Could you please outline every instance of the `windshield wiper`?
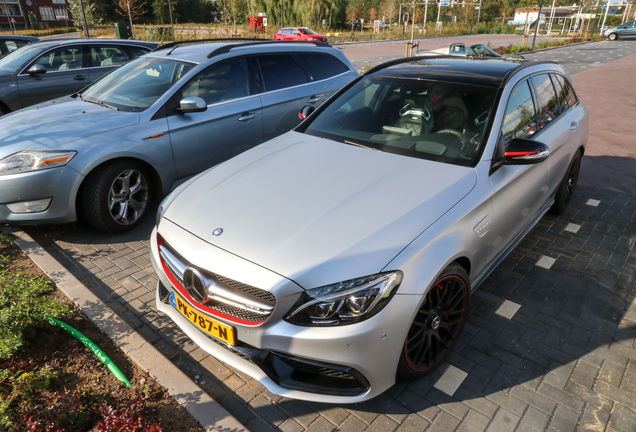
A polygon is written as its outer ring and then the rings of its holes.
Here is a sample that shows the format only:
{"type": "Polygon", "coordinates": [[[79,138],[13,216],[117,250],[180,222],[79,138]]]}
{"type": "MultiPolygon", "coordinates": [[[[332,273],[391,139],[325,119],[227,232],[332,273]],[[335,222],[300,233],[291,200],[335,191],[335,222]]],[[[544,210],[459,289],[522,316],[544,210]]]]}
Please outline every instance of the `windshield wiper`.
{"type": "Polygon", "coordinates": [[[344,143],[351,145],[373,150],[379,150],[376,148],[372,147],[358,143],[346,140],[344,140],[344,143]]]}
{"type": "Polygon", "coordinates": [[[99,101],[98,104],[104,107],[114,110],[118,111],[121,110],[113,105],[107,103],[103,101],[99,101]]]}
{"type": "Polygon", "coordinates": [[[86,98],[79,94],[80,99],[83,101],[91,103],[97,104],[104,107],[118,111],[120,109],[103,101],[91,98],[86,97],[86,98]]]}

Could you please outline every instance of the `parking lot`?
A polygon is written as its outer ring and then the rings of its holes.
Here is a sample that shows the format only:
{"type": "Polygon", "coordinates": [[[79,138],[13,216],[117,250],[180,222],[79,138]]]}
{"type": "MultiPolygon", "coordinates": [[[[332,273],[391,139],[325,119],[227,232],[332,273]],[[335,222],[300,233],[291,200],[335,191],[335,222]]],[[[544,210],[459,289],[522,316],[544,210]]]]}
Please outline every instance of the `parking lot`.
{"type": "MultiPolygon", "coordinates": [[[[545,51],[527,56],[534,59],[555,59],[566,64],[580,97],[590,110],[590,137],[579,187],[569,210],[560,217],[546,216],[472,296],[470,314],[464,332],[446,363],[427,378],[412,382],[399,382],[386,393],[368,402],[343,407],[292,400],[272,395],[256,381],[228,367],[199,349],[154,307],[156,279],[150,264],[148,245],[153,219],[126,235],[106,235],[79,224],[32,228],[25,230],[106,303],[251,431],[359,431],[428,430],[457,431],[593,430],[636,431],[636,221],[636,152],[630,141],[630,119],[636,98],[630,74],[636,62],[636,44],[620,41],[611,45],[605,42],[545,51]]],[[[370,57],[359,57],[353,64],[368,62],[370,57]]]]}

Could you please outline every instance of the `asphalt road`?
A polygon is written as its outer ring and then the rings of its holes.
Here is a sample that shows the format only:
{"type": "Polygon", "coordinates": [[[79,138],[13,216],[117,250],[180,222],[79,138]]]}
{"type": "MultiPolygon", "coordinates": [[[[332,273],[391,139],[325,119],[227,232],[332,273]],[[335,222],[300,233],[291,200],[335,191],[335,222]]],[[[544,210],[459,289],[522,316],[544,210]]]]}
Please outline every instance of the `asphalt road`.
{"type": "MultiPolygon", "coordinates": [[[[446,431],[607,430],[631,432],[636,430],[636,289],[634,278],[636,271],[636,189],[622,191],[611,188],[634,177],[636,169],[616,181],[580,186],[570,209],[562,217],[545,217],[472,296],[470,313],[463,335],[446,363],[429,376],[413,382],[398,382],[391,390],[369,402],[348,406],[309,403],[273,396],[256,381],[214,359],[196,346],[154,308],[155,277],[149,262],[149,236],[154,218],[126,235],[106,235],[79,224],[30,228],[26,231],[128,323],[252,431],[446,431]],[[457,390],[452,394],[442,389],[457,385],[457,390]]],[[[631,141],[631,122],[636,95],[633,83],[636,42],[593,43],[533,53],[527,57],[559,60],[571,73],[579,96],[591,111],[590,158],[605,158],[610,174],[621,162],[631,167],[636,159],[631,141]]],[[[374,64],[388,56],[400,56],[399,44],[383,43],[344,47],[344,51],[358,65],[374,64]]],[[[593,162],[581,179],[593,183],[599,175],[593,162]]]]}

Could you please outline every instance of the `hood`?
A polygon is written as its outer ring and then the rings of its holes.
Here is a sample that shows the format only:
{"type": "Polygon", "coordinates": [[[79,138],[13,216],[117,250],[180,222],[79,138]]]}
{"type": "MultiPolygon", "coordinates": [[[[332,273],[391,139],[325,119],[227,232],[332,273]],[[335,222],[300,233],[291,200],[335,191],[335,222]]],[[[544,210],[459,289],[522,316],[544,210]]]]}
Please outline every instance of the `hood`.
{"type": "Polygon", "coordinates": [[[0,117],[0,156],[26,149],[72,149],[69,143],[81,138],[99,134],[114,129],[128,126],[139,122],[139,114],[135,113],[118,111],[69,97],[58,99],[43,103],[0,117]]]}
{"type": "Polygon", "coordinates": [[[295,132],[290,132],[278,138],[256,147],[208,171],[178,194],[164,213],[164,217],[209,243],[280,274],[306,288],[310,288],[379,272],[412,241],[471,191],[477,181],[474,169],[356,147],[295,132]],[[224,232],[219,237],[212,234],[218,227],[224,232]]]}

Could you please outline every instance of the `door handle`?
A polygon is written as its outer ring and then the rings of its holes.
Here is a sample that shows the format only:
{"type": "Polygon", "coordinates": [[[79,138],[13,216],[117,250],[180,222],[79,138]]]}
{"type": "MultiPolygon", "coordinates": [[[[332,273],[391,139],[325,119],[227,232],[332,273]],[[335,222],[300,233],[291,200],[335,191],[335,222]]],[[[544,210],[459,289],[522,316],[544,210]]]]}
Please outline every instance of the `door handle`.
{"type": "Polygon", "coordinates": [[[85,80],[87,77],[83,75],[77,75],[72,79],[79,81],[85,80]]]}
{"type": "Polygon", "coordinates": [[[578,126],[578,122],[574,121],[572,123],[571,121],[570,128],[572,131],[576,130],[578,126]]]}
{"type": "Polygon", "coordinates": [[[238,121],[245,121],[253,119],[255,116],[255,114],[253,113],[243,113],[238,119],[238,121]]]}
{"type": "Polygon", "coordinates": [[[317,102],[321,100],[321,95],[317,96],[313,95],[315,96],[311,96],[308,100],[307,103],[313,103],[317,102]]]}

